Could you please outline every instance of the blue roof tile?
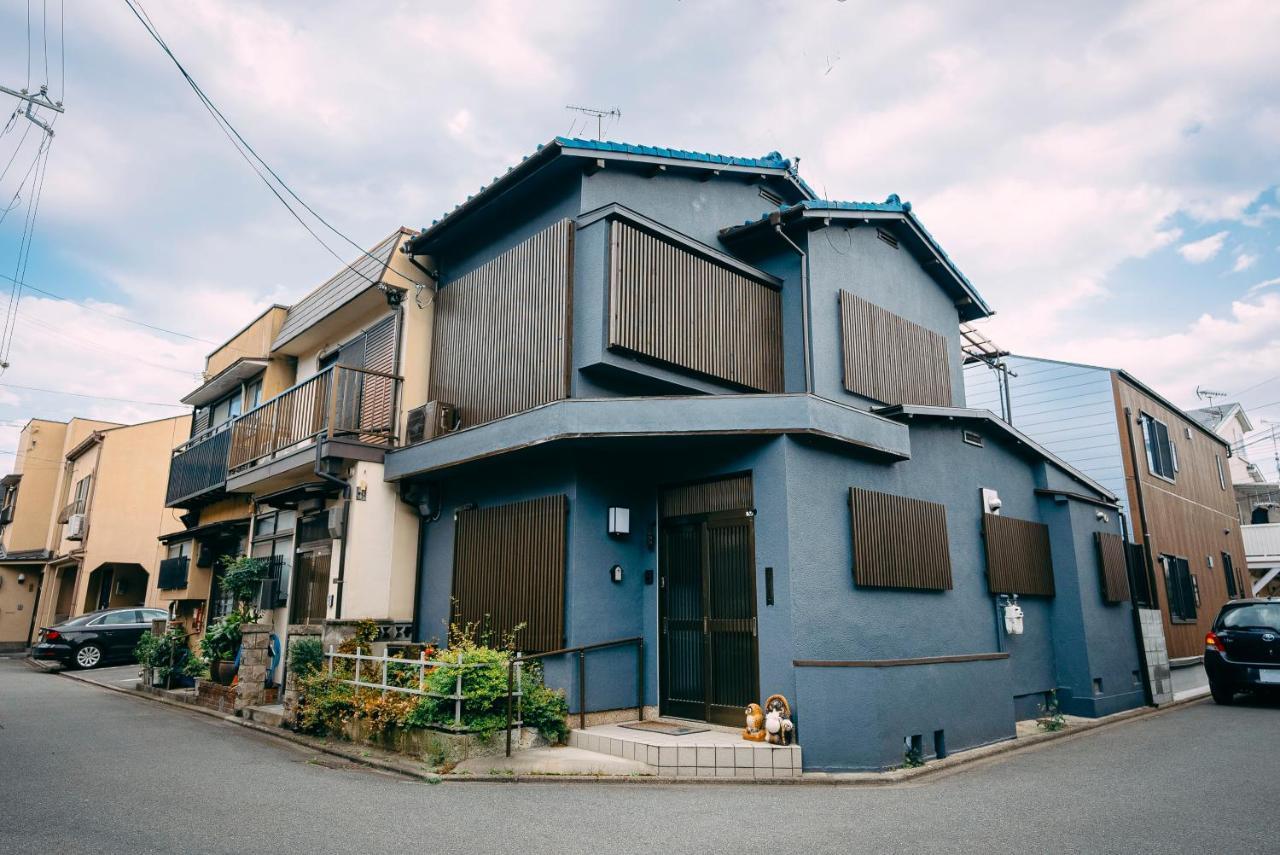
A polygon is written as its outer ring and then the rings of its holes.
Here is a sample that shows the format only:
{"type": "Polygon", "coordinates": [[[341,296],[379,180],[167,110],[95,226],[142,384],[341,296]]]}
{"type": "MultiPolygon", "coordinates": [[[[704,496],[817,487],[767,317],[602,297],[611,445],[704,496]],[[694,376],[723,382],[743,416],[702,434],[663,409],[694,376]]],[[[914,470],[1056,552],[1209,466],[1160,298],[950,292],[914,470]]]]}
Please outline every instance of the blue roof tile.
{"type": "Polygon", "coordinates": [[[775,151],[770,152],[762,157],[743,157],[663,147],[642,145],[602,140],[562,137],[556,137],[555,142],[565,149],[573,149],[632,154],[754,168],[783,169],[790,169],[791,161],[775,151]]]}

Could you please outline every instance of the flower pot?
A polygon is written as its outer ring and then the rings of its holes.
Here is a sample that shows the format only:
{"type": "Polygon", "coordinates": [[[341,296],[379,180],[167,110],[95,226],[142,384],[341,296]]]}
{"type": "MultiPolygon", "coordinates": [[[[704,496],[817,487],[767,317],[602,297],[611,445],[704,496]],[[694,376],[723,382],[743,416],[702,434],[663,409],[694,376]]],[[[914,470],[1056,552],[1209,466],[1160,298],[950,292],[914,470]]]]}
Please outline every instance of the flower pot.
{"type": "Polygon", "coordinates": [[[223,686],[230,686],[235,678],[238,669],[234,661],[224,660],[215,660],[210,663],[211,677],[213,681],[223,686]]]}

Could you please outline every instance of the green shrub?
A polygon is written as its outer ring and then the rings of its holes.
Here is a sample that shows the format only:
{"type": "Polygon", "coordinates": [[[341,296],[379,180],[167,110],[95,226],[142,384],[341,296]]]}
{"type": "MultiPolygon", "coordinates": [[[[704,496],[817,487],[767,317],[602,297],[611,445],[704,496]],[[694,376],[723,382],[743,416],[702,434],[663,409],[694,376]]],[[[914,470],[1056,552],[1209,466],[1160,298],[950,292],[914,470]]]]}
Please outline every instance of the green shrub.
{"type": "Polygon", "coordinates": [[[174,625],[158,637],[150,631],[145,631],[134,648],[134,654],[140,666],[153,669],[160,680],[167,681],[171,673],[185,673],[183,669],[188,659],[192,658],[186,644],[187,636],[181,627],[174,625]]]}
{"type": "Polygon", "coordinates": [[[230,594],[243,612],[249,613],[248,605],[259,589],[260,584],[268,568],[268,561],[263,558],[253,558],[246,556],[223,556],[222,561],[225,568],[220,580],[221,589],[230,594]]]}
{"type": "Polygon", "coordinates": [[[289,647],[288,666],[290,671],[299,678],[305,677],[318,672],[323,668],[324,660],[324,652],[323,645],[320,639],[315,637],[303,637],[292,642],[289,647]]]}
{"type": "Polygon", "coordinates": [[[320,672],[299,680],[299,702],[297,716],[298,729],[304,732],[319,735],[336,735],[341,733],[343,724],[350,719],[355,710],[355,692],[353,687],[320,672]]]}
{"type": "Polygon", "coordinates": [[[209,626],[201,642],[201,653],[207,660],[234,660],[240,646],[242,637],[242,624],[250,621],[250,616],[236,610],[209,626]]]}

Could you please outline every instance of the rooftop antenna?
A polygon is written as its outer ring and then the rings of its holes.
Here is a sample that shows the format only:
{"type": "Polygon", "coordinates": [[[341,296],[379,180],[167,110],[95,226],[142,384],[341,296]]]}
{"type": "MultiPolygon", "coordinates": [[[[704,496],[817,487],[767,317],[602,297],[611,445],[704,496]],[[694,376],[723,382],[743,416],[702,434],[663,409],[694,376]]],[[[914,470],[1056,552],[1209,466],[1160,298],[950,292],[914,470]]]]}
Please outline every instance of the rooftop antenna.
{"type": "Polygon", "coordinates": [[[1195,392],[1198,397],[1203,400],[1207,400],[1210,408],[1214,407],[1214,398],[1227,398],[1227,393],[1197,386],[1195,392]]]}
{"type": "Polygon", "coordinates": [[[603,118],[610,117],[620,119],[622,114],[619,108],[615,107],[608,110],[572,105],[566,105],[565,109],[572,111],[581,113],[588,116],[594,116],[597,120],[597,140],[603,140],[603,118]]]}

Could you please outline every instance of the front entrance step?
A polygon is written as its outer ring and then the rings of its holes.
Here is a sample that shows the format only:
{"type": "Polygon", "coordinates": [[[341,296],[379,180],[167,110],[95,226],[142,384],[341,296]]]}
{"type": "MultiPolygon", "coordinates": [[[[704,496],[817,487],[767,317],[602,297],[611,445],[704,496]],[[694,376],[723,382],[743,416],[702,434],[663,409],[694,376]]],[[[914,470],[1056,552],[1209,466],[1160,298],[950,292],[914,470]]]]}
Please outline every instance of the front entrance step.
{"type": "Polygon", "coordinates": [[[802,767],[802,750],[800,746],[775,746],[743,740],[738,734],[717,729],[680,736],[631,729],[615,725],[600,725],[570,732],[568,746],[645,764],[655,774],[664,776],[768,778],[799,777],[802,767]]]}
{"type": "Polygon", "coordinates": [[[281,727],[284,719],[284,711],[282,703],[247,707],[245,711],[246,716],[249,720],[272,727],[281,727]]]}

